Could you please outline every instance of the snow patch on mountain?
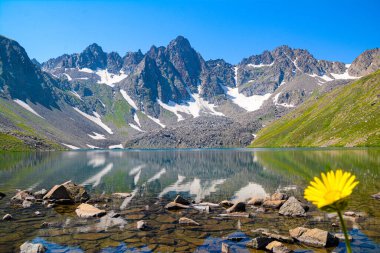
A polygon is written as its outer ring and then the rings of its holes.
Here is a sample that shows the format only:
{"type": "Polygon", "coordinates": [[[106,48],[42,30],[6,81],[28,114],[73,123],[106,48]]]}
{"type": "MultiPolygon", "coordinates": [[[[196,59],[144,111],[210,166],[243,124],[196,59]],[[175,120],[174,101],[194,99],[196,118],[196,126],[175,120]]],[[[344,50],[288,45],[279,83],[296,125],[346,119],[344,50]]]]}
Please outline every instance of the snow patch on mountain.
{"type": "Polygon", "coordinates": [[[134,120],[141,128],[141,126],[137,113],[134,113],[134,120]]]}
{"type": "Polygon", "coordinates": [[[101,80],[96,83],[103,83],[111,87],[114,87],[114,84],[119,82],[126,78],[128,76],[122,72],[121,71],[119,75],[108,72],[108,70],[106,69],[104,70],[98,70],[94,73],[99,76],[101,80]]]}
{"type": "Polygon", "coordinates": [[[164,128],[166,127],[167,126],[162,123],[161,122],[158,118],[155,118],[151,116],[146,114],[143,112],[146,116],[157,124],[159,125],[163,128],[164,128]]]}
{"type": "Polygon", "coordinates": [[[128,103],[130,105],[136,110],[138,110],[138,108],[135,103],[132,99],[127,93],[125,90],[121,89],[120,88],[120,93],[121,93],[123,97],[128,103]]]}
{"type": "Polygon", "coordinates": [[[64,143],[60,143],[63,145],[73,150],[78,150],[81,148],[68,144],[64,143]]]}
{"type": "Polygon", "coordinates": [[[93,132],[93,135],[89,134],[87,135],[90,137],[95,140],[102,140],[106,139],[105,135],[100,134],[95,132],[93,132]]]}
{"type": "Polygon", "coordinates": [[[100,115],[96,112],[94,110],[93,114],[94,116],[87,114],[86,113],[79,110],[78,108],[74,107],[73,108],[73,109],[83,116],[96,124],[101,127],[110,134],[114,134],[113,133],[112,129],[102,122],[101,119],[100,115]]]}
{"type": "Polygon", "coordinates": [[[257,68],[268,67],[273,66],[274,62],[270,63],[272,64],[263,64],[261,63],[257,65],[253,64],[247,64],[246,66],[253,68],[257,68]]]}
{"type": "Polygon", "coordinates": [[[132,123],[129,123],[129,126],[133,128],[138,131],[142,132],[146,132],[144,131],[138,126],[132,123]]]}
{"type": "Polygon", "coordinates": [[[290,108],[295,107],[294,105],[285,103],[278,103],[278,97],[280,96],[281,92],[278,93],[278,95],[277,93],[273,99],[273,103],[277,106],[281,106],[290,108]]]}
{"type": "Polygon", "coordinates": [[[113,145],[109,146],[109,149],[123,149],[123,145],[121,144],[116,144],[118,145],[113,145]]]}
{"type": "Polygon", "coordinates": [[[75,91],[73,90],[69,92],[79,99],[82,100],[81,96],[75,91]]]}
{"type": "Polygon", "coordinates": [[[28,111],[43,119],[45,118],[43,117],[39,114],[31,107],[25,102],[21,100],[17,99],[14,99],[13,101],[28,111]]]}
{"type": "Polygon", "coordinates": [[[248,97],[243,94],[239,92],[238,88],[231,88],[226,86],[222,86],[222,87],[225,91],[228,97],[231,101],[247,111],[255,111],[259,109],[264,102],[265,101],[271,96],[271,92],[264,95],[256,95],[250,96],[248,97]]]}

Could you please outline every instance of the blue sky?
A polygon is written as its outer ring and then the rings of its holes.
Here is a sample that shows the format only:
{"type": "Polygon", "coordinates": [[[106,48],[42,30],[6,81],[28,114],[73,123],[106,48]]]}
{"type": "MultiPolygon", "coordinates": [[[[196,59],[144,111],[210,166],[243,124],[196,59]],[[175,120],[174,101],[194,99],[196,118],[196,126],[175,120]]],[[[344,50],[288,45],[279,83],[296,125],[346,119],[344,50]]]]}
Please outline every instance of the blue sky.
{"type": "Polygon", "coordinates": [[[206,59],[222,58],[232,63],[237,63],[244,57],[260,53],[266,49],[270,50],[280,45],[286,44],[292,47],[308,49],[317,59],[337,60],[349,63],[364,50],[380,46],[380,0],[345,1],[321,0],[317,1],[233,0],[198,0],[188,1],[184,0],[172,1],[164,0],[112,1],[15,1],[0,0],[0,34],[16,40],[26,49],[30,57],[34,57],[41,61],[67,53],[79,52],[95,41],[107,52],[116,51],[123,56],[126,52],[141,49],[144,53],[153,45],[159,46],[166,45],[179,34],[188,38],[193,47],[206,59]]]}

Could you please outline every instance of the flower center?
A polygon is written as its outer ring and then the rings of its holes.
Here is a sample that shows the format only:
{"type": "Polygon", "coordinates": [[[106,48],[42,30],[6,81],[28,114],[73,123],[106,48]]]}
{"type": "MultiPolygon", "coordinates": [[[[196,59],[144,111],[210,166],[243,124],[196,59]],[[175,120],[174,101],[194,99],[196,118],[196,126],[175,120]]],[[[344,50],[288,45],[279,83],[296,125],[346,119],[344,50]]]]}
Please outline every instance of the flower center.
{"type": "Polygon", "coordinates": [[[337,190],[332,190],[334,191],[328,191],[324,196],[324,200],[325,198],[326,202],[330,204],[333,203],[341,198],[342,192],[337,190]]]}

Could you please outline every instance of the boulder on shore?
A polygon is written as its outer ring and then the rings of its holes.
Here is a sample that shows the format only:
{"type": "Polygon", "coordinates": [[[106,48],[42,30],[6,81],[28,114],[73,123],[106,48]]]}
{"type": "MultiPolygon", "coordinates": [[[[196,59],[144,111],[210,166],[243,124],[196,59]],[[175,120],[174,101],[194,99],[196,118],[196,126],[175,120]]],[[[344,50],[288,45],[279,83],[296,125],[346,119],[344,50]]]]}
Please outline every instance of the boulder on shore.
{"type": "Polygon", "coordinates": [[[270,198],[270,200],[287,200],[289,198],[287,194],[282,193],[278,192],[274,193],[270,198]]]}
{"type": "Polygon", "coordinates": [[[335,236],[327,231],[322,230],[317,228],[311,229],[306,228],[302,227],[298,227],[289,231],[290,235],[296,240],[309,246],[316,247],[330,247],[335,246],[339,244],[339,239],[335,236]]]}
{"type": "Polygon", "coordinates": [[[40,243],[36,243],[24,242],[20,247],[20,253],[44,253],[45,251],[45,247],[40,243]]]}
{"type": "Polygon", "coordinates": [[[46,193],[43,198],[45,200],[52,200],[58,203],[66,204],[69,203],[78,203],[87,201],[90,197],[83,186],[77,185],[70,181],[68,181],[60,185],[56,185],[49,190],[50,191],[46,193]]]}
{"type": "Polygon", "coordinates": [[[71,199],[76,203],[81,203],[85,202],[91,198],[83,186],[79,185],[76,184],[71,181],[68,181],[62,184],[67,190],[71,199]]]}
{"type": "Polygon", "coordinates": [[[78,216],[82,218],[100,217],[105,215],[107,211],[101,210],[89,204],[83,203],[79,205],[75,211],[78,216]]]}
{"type": "Polygon", "coordinates": [[[42,198],[46,195],[47,191],[46,189],[40,189],[42,190],[33,193],[34,197],[37,199],[44,199],[42,198]]]}
{"type": "Polygon", "coordinates": [[[282,205],[279,211],[279,214],[286,216],[298,217],[302,217],[306,216],[306,213],[304,208],[300,202],[294,197],[292,196],[282,205]]]}
{"type": "Polygon", "coordinates": [[[71,199],[69,194],[66,188],[62,185],[55,185],[50,189],[48,193],[47,192],[43,198],[45,200],[52,200],[67,199],[71,199]]]}
{"type": "Polygon", "coordinates": [[[249,242],[248,241],[247,246],[255,249],[264,250],[268,244],[275,240],[271,238],[260,236],[253,239],[249,242]]]}
{"type": "Polygon", "coordinates": [[[278,234],[266,232],[267,231],[263,231],[262,234],[263,236],[268,237],[280,242],[289,243],[294,243],[293,237],[292,239],[291,237],[278,234]]]}

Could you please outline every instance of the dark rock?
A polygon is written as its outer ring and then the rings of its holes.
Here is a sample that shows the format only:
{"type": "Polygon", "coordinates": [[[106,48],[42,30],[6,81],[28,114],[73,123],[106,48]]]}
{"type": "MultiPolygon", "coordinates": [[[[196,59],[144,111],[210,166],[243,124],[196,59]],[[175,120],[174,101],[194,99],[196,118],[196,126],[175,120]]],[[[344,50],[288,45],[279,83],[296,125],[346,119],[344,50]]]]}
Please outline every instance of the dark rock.
{"type": "Polygon", "coordinates": [[[249,242],[248,241],[247,246],[252,248],[257,249],[263,250],[265,249],[267,245],[273,241],[273,239],[266,237],[261,236],[253,239],[249,242]]]}
{"type": "Polygon", "coordinates": [[[233,202],[226,200],[224,200],[220,202],[219,205],[225,208],[229,208],[233,206],[235,204],[233,202]]]}
{"type": "Polygon", "coordinates": [[[113,211],[109,211],[107,214],[108,216],[112,218],[116,218],[120,217],[120,214],[115,212],[116,211],[111,210],[113,211]]]}
{"type": "Polygon", "coordinates": [[[182,197],[183,196],[178,195],[177,196],[174,200],[173,202],[178,203],[184,205],[190,205],[190,202],[182,197]]]}
{"type": "Polygon", "coordinates": [[[335,236],[327,231],[322,230],[317,228],[311,229],[306,228],[302,227],[298,227],[289,231],[290,235],[296,240],[309,246],[318,247],[330,247],[338,245],[339,241],[335,236]]]}
{"type": "Polygon", "coordinates": [[[179,220],[179,224],[188,225],[192,225],[197,226],[201,225],[199,223],[194,221],[194,220],[184,217],[181,217],[179,220]]]}
{"type": "Polygon", "coordinates": [[[5,214],[2,219],[3,220],[8,221],[13,219],[12,215],[10,214],[5,214]]]}
{"type": "Polygon", "coordinates": [[[285,200],[266,200],[265,202],[264,200],[263,207],[267,208],[278,209],[285,203],[285,200]]]}
{"type": "Polygon", "coordinates": [[[0,193],[0,200],[4,198],[4,197],[7,195],[1,192],[0,193]]]}
{"type": "Polygon", "coordinates": [[[56,185],[50,189],[48,193],[42,198],[45,200],[52,200],[67,199],[71,199],[69,194],[66,188],[62,185],[56,185]]]}
{"type": "Polygon", "coordinates": [[[241,212],[245,212],[246,208],[246,204],[243,202],[238,202],[236,203],[225,211],[227,211],[227,213],[241,212]]]}
{"type": "Polygon", "coordinates": [[[190,208],[189,206],[180,204],[179,203],[172,202],[168,203],[165,207],[165,209],[171,210],[175,210],[184,209],[190,208]]]}
{"type": "MultiPolygon", "coordinates": [[[[82,203],[86,201],[90,198],[89,194],[87,193],[84,187],[76,184],[70,181],[63,183],[62,185],[66,188],[69,195],[70,196],[69,199],[71,199],[76,203],[82,203]]],[[[63,197],[62,199],[64,199],[63,197]]]]}
{"type": "Polygon", "coordinates": [[[44,248],[43,244],[37,243],[24,242],[20,247],[20,253],[44,253],[45,251],[45,246],[44,248]]]}
{"type": "Polygon", "coordinates": [[[286,216],[298,217],[305,216],[306,216],[306,213],[304,208],[300,202],[294,197],[292,196],[282,205],[279,211],[279,214],[286,216]]]}

